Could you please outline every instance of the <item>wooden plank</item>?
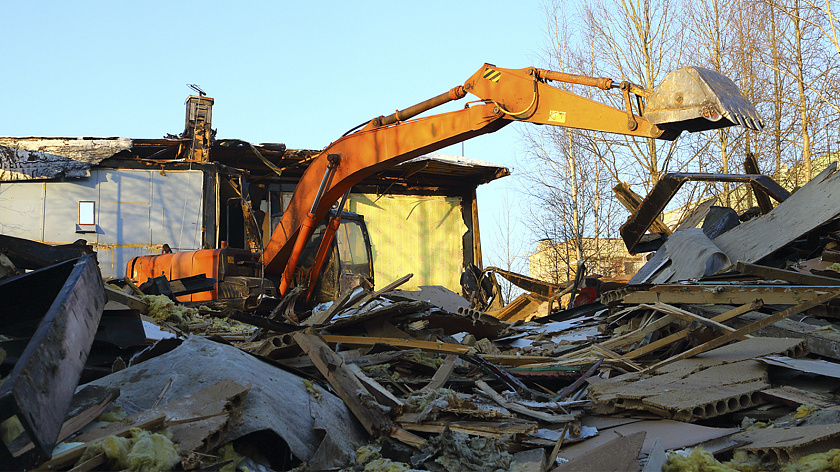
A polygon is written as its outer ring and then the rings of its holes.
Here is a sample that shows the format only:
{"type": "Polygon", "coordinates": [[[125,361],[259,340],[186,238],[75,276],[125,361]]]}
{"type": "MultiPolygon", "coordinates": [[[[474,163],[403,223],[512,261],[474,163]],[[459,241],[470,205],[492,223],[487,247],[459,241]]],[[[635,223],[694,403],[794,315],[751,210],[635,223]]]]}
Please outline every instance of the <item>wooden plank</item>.
{"type": "Polygon", "coordinates": [[[811,300],[804,302],[782,311],[776,313],[756,322],[738,329],[734,332],[725,334],[692,349],[662,361],[644,370],[649,371],[680,360],[691,357],[721,346],[737,338],[737,336],[751,333],[756,330],[780,320],[827,302],[840,296],[840,290],[823,294],[811,300]]]}
{"type": "Polygon", "coordinates": [[[307,318],[300,324],[304,325],[314,326],[327,323],[340,311],[344,308],[353,294],[353,290],[349,290],[341,294],[338,299],[334,301],[332,305],[325,310],[318,312],[307,318]]]}
{"type": "Polygon", "coordinates": [[[391,291],[405,283],[413,277],[413,273],[409,273],[385,286],[381,289],[366,295],[355,303],[351,305],[351,308],[360,308],[370,302],[384,293],[391,291]]]}
{"type": "Polygon", "coordinates": [[[812,285],[835,286],[840,285],[840,279],[809,274],[787,270],[780,269],[742,262],[736,262],[736,270],[746,275],[752,275],[762,277],[768,279],[774,279],[783,280],[792,283],[804,285],[812,285]]]}
{"type": "Polygon", "coordinates": [[[523,320],[534,313],[544,301],[531,294],[523,293],[499,311],[490,314],[502,321],[514,322],[521,319],[523,320]]]}
{"type": "Polygon", "coordinates": [[[309,355],[319,372],[323,375],[368,433],[374,436],[390,436],[414,447],[419,447],[426,443],[423,439],[404,431],[400,431],[398,426],[378,408],[370,408],[376,401],[373,396],[368,393],[364,385],[348,366],[340,356],[333,351],[317,336],[304,332],[296,332],[293,337],[299,346],[309,355]]]}
{"type": "Polygon", "coordinates": [[[379,404],[389,407],[393,411],[392,416],[400,415],[406,404],[394,395],[375,380],[366,375],[358,364],[346,364],[349,369],[353,372],[366,388],[369,393],[374,396],[379,404]]]}
{"type": "MultiPolygon", "coordinates": [[[[624,182],[619,182],[613,189],[613,191],[619,201],[631,214],[635,214],[638,210],[642,203],[643,198],[637,194],[624,182]]],[[[662,233],[668,235],[672,234],[670,228],[664,224],[660,216],[657,216],[650,225],[651,232],[662,233]]]]}
{"type": "Polygon", "coordinates": [[[87,472],[98,469],[105,464],[106,459],[106,455],[104,453],[100,453],[95,456],[89,459],[82,463],[77,465],[67,472],[87,472]]]}
{"type": "Polygon", "coordinates": [[[418,348],[423,350],[451,354],[463,354],[469,351],[472,347],[455,344],[449,344],[441,342],[436,342],[395,338],[353,336],[333,335],[325,335],[321,336],[326,343],[331,344],[340,343],[347,346],[372,346],[375,344],[385,344],[397,347],[412,348],[418,348]]]}
{"type": "Polygon", "coordinates": [[[631,360],[614,352],[607,349],[602,348],[594,344],[593,348],[593,352],[600,355],[614,359],[638,371],[644,370],[640,365],[635,363],[631,360]]]}
{"type": "MultiPolygon", "coordinates": [[[[469,346],[429,341],[392,338],[333,335],[324,334],[320,337],[328,344],[335,344],[340,343],[347,346],[368,347],[378,344],[383,344],[410,349],[415,348],[426,351],[457,355],[465,354],[473,348],[469,346]]],[[[522,365],[556,361],[557,357],[541,356],[492,355],[481,355],[485,359],[495,364],[510,365],[522,365]]]]}
{"type": "Polygon", "coordinates": [[[405,430],[438,434],[442,432],[447,428],[453,431],[461,432],[466,434],[485,437],[500,438],[510,435],[517,434],[532,434],[538,431],[538,423],[534,421],[508,419],[508,420],[486,421],[463,421],[459,420],[442,422],[440,421],[419,423],[407,422],[398,422],[405,430]]]}
{"type": "Polygon", "coordinates": [[[436,390],[444,386],[446,382],[454,370],[455,365],[457,358],[457,356],[449,354],[434,375],[430,381],[422,390],[429,391],[436,390]]]}
{"type": "Polygon", "coordinates": [[[635,330],[617,337],[610,339],[598,344],[600,346],[605,349],[615,350],[634,343],[643,339],[652,332],[662,328],[674,322],[676,318],[674,315],[666,315],[635,330]]]}
{"type": "Polygon", "coordinates": [[[622,303],[629,304],[652,304],[658,302],[670,304],[708,304],[741,305],[750,303],[757,299],[761,299],[765,305],[794,305],[811,300],[820,295],[836,289],[836,286],[798,286],[792,291],[791,286],[749,285],[704,285],[695,286],[675,285],[661,285],[652,287],[646,291],[637,291],[626,293],[622,299],[622,303]]]}
{"type": "Polygon", "coordinates": [[[132,309],[135,309],[144,315],[148,315],[148,304],[144,303],[138,298],[122,291],[108,286],[104,286],[105,292],[109,301],[113,301],[124,305],[132,309]]]}
{"type": "Polygon", "coordinates": [[[145,296],[145,293],[143,293],[130,277],[127,276],[123,278],[123,282],[130,288],[131,288],[134,293],[138,296],[145,296]]]}
{"type": "MultiPolygon", "coordinates": [[[[652,305],[661,312],[670,314],[680,318],[688,322],[697,322],[704,325],[717,328],[724,332],[733,332],[736,330],[712,319],[703,317],[671,305],[658,302],[652,305]]],[[[737,338],[740,340],[747,339],[749,336],[737,338]]]]}
{"type": "Polygon", "coordinates": [[[315,335],[303,332],[294,333],[294,338],[297,343],[310,358],[318,370],[327,380],[369,434],[376,436],[388,435],[394,427],[393,422],[378,409],[372,409],[367,406],[375,401],[362,383],[344,362],[344,360],[333,351],[320,339],[315,335]]]}
{"type": "MultiPolygon", "coordinates": [[[[642,356],[659,348],[670,344],[686,337],[689,332],[687,328],[648,344],[626,354],[625,355],[626,358],[633,359],[642,356]]],[[[752,303],[743,305],[716,316],[711,319],[717,322],[724,322],[728,320],[759,308],[764,305],[760,299],[752,303]]]]}

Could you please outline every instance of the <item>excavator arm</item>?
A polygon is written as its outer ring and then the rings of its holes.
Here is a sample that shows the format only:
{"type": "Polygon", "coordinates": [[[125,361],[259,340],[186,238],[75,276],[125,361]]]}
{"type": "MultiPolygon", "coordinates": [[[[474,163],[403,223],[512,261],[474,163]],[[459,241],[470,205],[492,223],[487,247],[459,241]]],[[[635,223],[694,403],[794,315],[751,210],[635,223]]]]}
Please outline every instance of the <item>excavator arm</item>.
{"type": "Polygon", "coordinates": [[[486,64],[462,85],[431,99],[390,115],[375,118],[358,130],[339,139],[328,146],[309,164],[265,250],[263,259],[267,273],[282,274],[280,292],[284,295],[291,286],[300,254],[315,226],[326,214],[332,205],[361,180],[389,167],[480,135],[494,132],[515,121],[600,131],[640,137],[674,140],[682,130],[698,131],[739,124],[755,129],[762,125],[754,109],[730,80],[719,74],[699,68],[688,68],[670,73],[664,82],[685,84],[683,89],[667,90],[658,95],[627,82],[617,83],[609,79],[585,77],[533,68],[505,69],[486,64]],[[607,89],[619,88],[624,96],[625,109],[618,109],[551,86],[547,81],[561,81],[607,89]],[[417,115],[442,104],[465,97],[469,92],[480,99],[461,110],[414,119],[417,115]],[[646,119],[644,99],[662,104],[657,111],[657,125],[646,119]],[[690,80],[698,69],[703,72],[700,80],[690,80]],[[669,80],[674,73],[687,80],[669,80]]]}

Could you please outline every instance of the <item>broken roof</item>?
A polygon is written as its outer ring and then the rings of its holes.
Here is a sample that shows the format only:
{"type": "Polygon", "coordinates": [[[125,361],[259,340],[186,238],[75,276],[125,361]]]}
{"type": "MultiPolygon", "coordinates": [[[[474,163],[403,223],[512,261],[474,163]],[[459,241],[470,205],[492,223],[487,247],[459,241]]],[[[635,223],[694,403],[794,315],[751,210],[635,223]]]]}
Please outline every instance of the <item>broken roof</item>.
{"type": "MultiPolygon", "coordinates": [[[[176,137],[157,139],[134,139],[122,137],[0,137],[0,181],[11,181],[55,178],[59,176],[74,177],[86,176],[90,167],[97,165],[120,166],[125,160],[161,164],[180,163],[179,150],[188,144],[187,139],[176,137]]],[[[461,157],[434,154],[416,158],[379,173],[361,182],[361,186],[398,186],[406,189],[460,187],[467,183],[477,186],[511,174],[507,168],[483,161],[461,157]]],[[[277,176],[252,150],[249,143],[235,139],[218,139],[210,147],[210,160],[226,166],[247,171],[254,179],[277,176]]],[[[281,143],[263,143],[254,146],[268,161],[283,170],[283,180],[296,181],[304,171],[308,162],[321,151],[289,149],[281,143]]]]}

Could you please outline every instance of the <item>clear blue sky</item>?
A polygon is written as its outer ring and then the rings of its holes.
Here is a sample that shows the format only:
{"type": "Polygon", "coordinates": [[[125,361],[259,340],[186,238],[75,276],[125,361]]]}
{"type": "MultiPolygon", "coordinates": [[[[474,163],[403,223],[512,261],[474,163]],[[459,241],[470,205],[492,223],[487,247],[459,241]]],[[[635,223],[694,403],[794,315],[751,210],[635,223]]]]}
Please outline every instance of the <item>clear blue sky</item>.
{"type": "MultiPolygon", "coordinates": [[[[215,100],[213,121],[219,138],[237,138],[255,142],[281,142],[294,149],[321,149],[356,124],[430,98],[461,84],[486,61],[508,69],[537,65],[547,41],[544,2],[540,0],[434,1],[276,1],[272,2],[52,1],[3,2],[4,25],[0,32],[0,54],[4,70],[0,84],[0,136],[122,136],[136,138],[156,138],[183,130],[184,100],[191,92],[186,83],[197,83],[215,100]]],[[[523,153],[514,125],[464,143],[465,156],[512,167],[523,153]]],[[[499,195],[513,185],[511,176],[480,188],[479,205],[486,264],[494,240],[495,218],[501,210],[499,195]]],[[[460,145],[440,152],[460,155],[460,145]]],[[[441,111],[463,107],[463,101],[441,111]]]]}

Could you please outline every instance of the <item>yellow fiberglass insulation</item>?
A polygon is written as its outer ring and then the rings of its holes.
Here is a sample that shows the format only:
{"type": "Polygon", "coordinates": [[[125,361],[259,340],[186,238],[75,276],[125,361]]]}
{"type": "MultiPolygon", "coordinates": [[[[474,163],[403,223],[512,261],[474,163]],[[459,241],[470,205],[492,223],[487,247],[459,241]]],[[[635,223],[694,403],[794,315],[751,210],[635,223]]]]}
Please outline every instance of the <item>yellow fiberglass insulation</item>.
{"type": "Polygon", "coordinates": [[[88,446],[78,463],[78,465],[101,453],[105,454],[111,467],[120,470],[127,469],[132,472],[168,471],[181,461],[176,447],[170,439],[168,431],[161,433],[153,433],[134,427],[131,431],[131,438],[116,437],[112,435],[88,446]]]}
{"type": "Polygon", "coordinates": [[[17,416],[13,416],[0,423],[0,440],[2,440],[4,444],[9,444],[22,433],[25,431],[22,424],[17,416]]]}
{"type": "Polygon", "coordinates": [[[181,305],[177,305],[170,299],[166,296],[162,295],[144,295],[140,300],[148,305],[148,315],[159,322],[170,320],[170,319],[180,324],[187,322],[191,314],[197,313],[197,309],[186,307],[181,305]]]}
{"type": "Polygon", "coordinates": [[[133,472],[160,471],[167,471],[172,469],[175,465],[179,463],[180,457],[174,444],[167,435],[158,433],[151,433],[147,431],[134,428],[131,433],[135,442],[127,456],[129,470],[133,472]]]}
{"type": "Polygon", "coordinates": [[[711,453],[699,447],[695,447],[689,455],[685,456],[674,453],[669,454],[668,459],[662,469],[663,472],[756,472],[763,470],[757,457],[741,452],[736,452],[732,461],[722,463],[716,459],[711,453]]]}
{"type": "Polygon", "coordinates": [[[123,410],[122,412],[121,406],[117,405],[106,412],[104,412],[98,416],[96,420],[106,422],[112,422],[119,421],[127,417],[127,415],[123,410]]]}
{"type": "Polygon", "coordinates": [[[407,472],[411,470],[405,463],[395,462],[389,459],[379,458],[380,459],[375,459],[365,464],[364,472],[407,472]]]}
{"type": "Polygon", "coordinates": [[[832,449],[827,452],[813,454],[803,457],[794,463],[789,464],[781,469],[784,472],[833,472],[840,471],[840,449],[832,449]]]}
{"type": "Polygon", "coordinates": [[[805,417],[814,412],[819,411],[819,407],[812,405],[801,405],[796,409],[795,419],[801,419],[805,417]]]}
{"type": "Polygon", "coordinates": [[[240,455],[234,448],[233,443],[228,443],[218,448],[217,453],[219,462],[223,462],[230,461],[219,469],[222,472],[235,472],[238,470],[243,470],[246,472],[250,469],[241,466],[245,459],[245,456],[240,455]]]}
{"type": "Polygon", "coordinates": [[[108,464],[117,469],[124,469],[128,467],[127,456],[132,446],[132,440],[129,438],[125,438],[112,435],[89,445],[79,460],[77,464],[81,464],[98,455],[104,453],[108,461],[108,464]]]}

